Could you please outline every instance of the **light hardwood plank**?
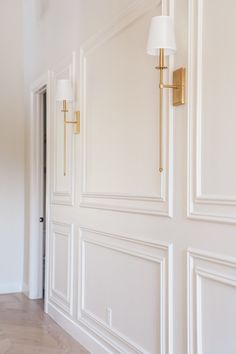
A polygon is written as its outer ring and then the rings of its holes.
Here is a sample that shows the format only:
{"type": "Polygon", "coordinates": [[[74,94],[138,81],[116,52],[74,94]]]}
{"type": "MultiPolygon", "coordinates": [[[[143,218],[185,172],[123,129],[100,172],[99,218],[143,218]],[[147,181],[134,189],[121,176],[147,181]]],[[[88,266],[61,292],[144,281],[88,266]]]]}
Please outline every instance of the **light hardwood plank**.
{"type": "Polygon", "coordinates": [[[43,304],[41,300],[29,300],[22,294],[11,294],[9,295],[0,295],[0,354],[88,354],[90,353],[86,350],[60,327],[48,316],[43,311],[43,304]]]}

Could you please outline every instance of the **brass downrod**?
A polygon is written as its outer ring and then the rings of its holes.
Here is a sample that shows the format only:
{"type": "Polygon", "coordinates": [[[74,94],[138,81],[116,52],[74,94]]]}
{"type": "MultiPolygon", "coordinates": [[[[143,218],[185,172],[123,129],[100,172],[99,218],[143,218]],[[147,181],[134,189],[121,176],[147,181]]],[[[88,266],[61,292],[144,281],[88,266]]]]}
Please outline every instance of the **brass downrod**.
{"type": "Polygon", "coordinates": [[[68,111],[67,107],[67,103],[66,100],[63,100],[63,108],[62,112],[64,112],[64,176],[66,176],[67,165],[66,162],[67,146],[66,147],[67,143],[67,137],[66,120],[66,114],[68,111]]]}
{"type": "Polygon", "coordinates": [[[176,89],[179,87],[176,85],[164,84],[163,79],[164,74],[164,70],[168,68],[165,64],[164,54],[164,50],[162,47],[159,51],[159,66],[156,67],[156,69],[160,70],[160,80],[159,85],[160,95],[159,112],[160,118],[159,116],[160,121],[159,130],[160,152],[159,159],[159,172],[162,173],[164,169],[163,164],[163,90],[166,89],[176,89]]]}
{"type": "Polygon", "coordinates": [[[74,112],[75,116],[75,120],[73,121],[69,121],[66,116],[68,112],[67,100],[63,100],[63,107],[62,111],[64,114],[64,176],[66,176],[67,172],[67,124],[73,124],[75,128],[74,131],[75,134],[79,134],[80,132],[80,111],[76,111],[74,112]]]}
{"type": "Polygon", "coordinates": [[[160,97],[159,110],[160,114],[159,135],[160,146],[159,165],[159,172],[162,173],[163,171],[163,84],[163,70],[165,69],[164,64],[164,49],[160,49],[159,63],[160,77],[160,82],[159,86],[160,90],[160,97]]]}

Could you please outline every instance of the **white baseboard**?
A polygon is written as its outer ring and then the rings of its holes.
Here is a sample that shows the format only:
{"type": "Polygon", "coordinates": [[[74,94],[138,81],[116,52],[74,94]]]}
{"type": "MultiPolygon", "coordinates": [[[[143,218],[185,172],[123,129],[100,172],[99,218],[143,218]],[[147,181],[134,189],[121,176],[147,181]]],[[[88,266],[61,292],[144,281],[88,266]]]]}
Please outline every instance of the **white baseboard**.
{"type": "Polygon", "coordinates": [[[22,292],[22,284],[20,283],[10,283],[6,284],[0,284],[0,294],[5,294],[18,293],[22,292]]]}
{"type": "Polygon", "coordinates": [[[25,296],[29,298],[29,289],[28,284],[24,283],[23,284],[22,292],[23,292],[25,296]]]}
{"type": "Polygon", "coordinates": [[[28,288],[28,293],[27,297],[28,296],[30,300],[33,300],[42,299],[42,294],[37,293],[39,292],[30,291],[28,288]]]}
{"type": "Polygon", "coordinates": [[[103,343],[102,339],[98,338],[96,335],[89,332],[89,329],[87,330],[67,316],[61,311],[52,304],[48,302],[47,307],[48,311],[48,315],[59,325],[69,334],[83,346],[92,354],[113,354],[117,352],[107,344],[103,343]]]}

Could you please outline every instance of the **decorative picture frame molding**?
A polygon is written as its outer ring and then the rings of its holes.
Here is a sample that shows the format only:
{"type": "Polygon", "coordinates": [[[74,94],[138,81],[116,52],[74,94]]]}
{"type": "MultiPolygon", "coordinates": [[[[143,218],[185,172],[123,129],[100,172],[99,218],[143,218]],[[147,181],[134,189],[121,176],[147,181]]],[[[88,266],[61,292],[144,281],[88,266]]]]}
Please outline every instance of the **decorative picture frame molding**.
{"type": "MultiPolygon", "coordinates": [[[[136,20],[144,15],[151,9],[157,6],[161,6],[162,13],[169,13],[173,15],[173,0],[167,1],[153,0],[149,1],[141,0],[136,0],[123,12],[117,18],[113,23],[87,41],[81,48],[80,55],[80,70],[81,86],[80,90],[81,96],[81,128],[82,126],[81,143],[82,148],[81,151],[82,171],[81,182],[81,193],[79,203],[81,207],[92,208],[133,213],[166,216],[171,217],[173,213],[173,108],[170,102],[170,97],[166,98],[165,103],[165,111],[167,115],[164,138],[164,154],[166,157],[167,170],[160,175],[160,195],[144,195],[121,193],[103,193],[95,191],[87,191],[87,171],[86,162],[87,160],[86,147],[87,122],[86,117],[86,72],[87,68],[86,57],[102,45],[124,30],[136,20]]],[[[169,59],[170,74],[173,69],[173,58],[169,59]]]]}
{"type": "Polygon", "coordinates": [[[202,190],[202,83],[203,77],[202,73],[203,67],[202,53],[203,49],[203,16],[204,0],[188,0],[189,4],[189,27],[188,50],[188,85],[189,89],[188,98],[188,185],[187,216],[192,219],[206,220],[215,222],[236,223],[236,196],[231,197],[222,195],[216,195],[204,194],[202,190]]]}

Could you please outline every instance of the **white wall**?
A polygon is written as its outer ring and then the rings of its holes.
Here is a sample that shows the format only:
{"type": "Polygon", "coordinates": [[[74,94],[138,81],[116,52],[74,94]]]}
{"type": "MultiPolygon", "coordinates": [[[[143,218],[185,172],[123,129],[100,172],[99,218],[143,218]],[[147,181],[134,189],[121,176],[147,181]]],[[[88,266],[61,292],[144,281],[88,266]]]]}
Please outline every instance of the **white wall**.
{"type": "Polygon", "coordinates": [[[25,47],[25,71],[26,85],[31,83],[53,66],[58,64],[61,60],[70,55],[72,51],[79,48],[81,44],[98,30],[102,24],[109,22],[109,18],[120,12],[124,6],[130,4],[129,0],[112,1],[102,0],[98,1],[90,0],[83,1],[79,0],[24,0],[24,9],[25,29],[24,33],[25,47]]]}
{"type": "Polygon", "coordinates": [[[0,1],[0,45],[1,49],[0,62],[0,80],[1,84],[0,91],[1,110],[0,127],[0,164],[1,168],[0,177],[0,292],[12,292],[21,290],[22,283],[23,257],[24,207],[24,125],[23,102],[23,32],[22,9],[22,2],[18,0],[0,1]]]}
{"type": "MultiPolygon", "coordinates": [[[[92,35],[102,26],[109,21],[110,16],[116,16],[124,7],[130,3],[130,0],[114,0],[110,1],[106,0],[99,1],[89,0],[84,1],[72,0],[24,0],[24,56],[25,104],[27,120],[29,122],[30,106],[30,98],[29,94],[32,84],[43,75],[47,74],[48,70],[56,65],[66,58],[71,56],[73,51],[80,48],[81,43],[85,42],[92,35]]],[[[25,236],[24,273],[24,285],[28,288],[29,269],[29,200],[29,124],[26,124],[25,131],[25,142],[26,146],[25,157],[26,162],[25,167],[25,236]]]]}
{"type": "MultiPolygon", "coordinates": [[[[234,179],[225,180],[223,173],[215,174],[221,164],[212,152],[214,145],[221,146],[223,155],[230,153],[230,158],[224,159],[224,163],[234,161],[234,142],[230,132],[235,130],[234,112],[229,113],[227,102],[216,126],[212,106],[202,106],[209,126],[203,126],[203,153],[199,161],[203,167],[204,193],[207,189],[208,200],[197,199],[195,194],[195,156],[188,148],[188,141],[196,143],[190,130],[196,133],[195,118],[195,103],[188,100],[186,105],[174,109],[174,130],[169,142],[165,139],[164,149],[167,154],[173,142],[174,150],[170,166],[173,171],[173,190],[170,181],[165,177],[166,186],[170,187],[165,200],[156,204],[151,201],[140,200],[138,178],[133,174],[134,183],[124,185],[119,184],[123,175],[119,162],[126,162],[131,171],[139,168],[140,155],[147,164],[145,177],[151,181],[141,186],[147,195],[155,196],[160,192],[154,188],[161,183],[156,160],[152,157],[158,155],[157,129],[150,129],[151,124],[156,125],[158,116],[153,114],[157,104],[156,99],[157,75],[154,68],[155,60],[145,56],[144,33],[147,29],[150,16],[161,12],[161,7],[155,8],[152,0],[137,1],[136,4],[151,5],[152,10],[133,20],[130,14],[130,24],[125,26],[127,6],[135,2],[131,0],[66,0],[36,1],[25,0],[26,37],[25,60],[26,94],[32,83],[49,69],[55,74],[55,78],[68,74],[69,61],[63,72],[55,69],[64,57],[70,57],[73,50],[79,51],[80,44],[112,21],[114,25],[109,33],[118,25],[118,34],[109,41],[109,35],[103,33],[104,46],[91,43],[84,54],[88,63],[85,90],[89,104],[86,118],[88,145],[83,138],[82,147],[88,150],[88,192],[93,192],[93,198],[83,195],[82,200],[89,208],[80,208],[80,180],[78,170],[82,165],[79,157],[74,163],[74,187],[77,192],[72,195],[68,180],[64,180],[60,163],[64,145],[59,137],[52,147],[56,149],[58,159],[52,162],[52,169],[58,172],[58,181],[52,181],[51,207],[50,250],[51,254],[49,307],[51,315],[75,336],[85,328],[107,336],[109,342],[123,347],[123,351],[112,349],[112,353],[156,353],[160,334],[171,346],[160,349],[158,353],[170,353],[173,344],[175,354],[198,354],[197,341],[208,349],[202,353],[222,353],[222,346],[231,354],[235,337],[230,330],[226,335],[227,321],[235,328],[235,306],[231,303],[235,293],[235,251],[236,247],[235,226],[227,221],[235,222],[235,201],[229,198],[235,191],[234,179]],[[105,153],[109,158],[113,145],[118,163],[113,165],[112,175],[102,158],[105,153]],[[153,149],[139,150],[139,156],[135,154],[139,136],[143,143],[144,134],[153,149]],[[217,142],[210,146],[209,139],[220,133],[223,126],[228,133],[224,133],[223,143],[217,142]],[[110,198],[111,193],[129,192],[130,185],[135,198],[110,198]],[[168,285],[173,286],[173,323],[167,313],[171,308],[171,295],[167,297],[168,285]],[[115,113],[120,112],[117,97],[124,103],[126,96],[130,98],[119,118],[115,119],[115,113]],[[173,199],[173,218],[164,217],[158,214],[168,214],[166,201],[173,199]],[[102,113],[100,104],[107,97],[117,105],[115,111],[112,105],[104,106],[106,115],[102,113]],[[161,312],[164,317],[163,323],[154,330],[147,331],[141,325],[157,325],[161,312]],[[106,308],[113,308],[114,322],[110,329],[106,308]],[[211,178],[211,187],[222,197],[215,201],[207,178],[211,178]],[[160,305],[158,292],[161,288],[164,293],[165,301],[160,305]],[[159,258],[163,274],[156,276],[158,269],[155,265],[159,258]],[[146,109],[150,106],[154,110],[147,115],[137,108],[146,109]],[[84,295],[85,303],[80,306],[78,292],[84,295]],[[114,83],[119,85],[118,95],[112,93],[114,83]],[[119,135],[114,138],[110,146],[109,137],[118,130],[119,135]],[[212,173],[206,175],[205,156],[212,173]],[[147,215],[147,208],[153,208],[157,215],[147,215]],[[138,351],[128,346],[131,342],[142,348],[138,351]],[[140,214],[127,212],[138,206],[140,214]],[[101,191],[105,186],[108,197],[101,196],[101,191]],[[210,314],[218,314],[217,307],[221,309],[218,320],[210,314]],[[60,193],[64,186],[68,187],[69,193],[60,193]],[[120,208],[122,212],[110,211],[111,207],[120,208]],[[229,191],[223,199],[222,194],[226,186],[229,191]],[[173,257],[166,249],[170,248],[173,243],[173,257]],[[124,9],[118,21],[113,20],[124,9]],[[97,210],[91,207],[91,203],[97,203],[97,210]],[[154,266],[150,266],[148,259],[150,255],[154,266]],[[171,334],[171,323],[174,329],[173,341],[171,334]],[[167,266],[174,263],[173,272],[167,266]],[[138,319],[146,315],[146,322],[138,319]],[[137,115],[132,114],[133,108],[137,109],[137,115]],[[129,321],[136,318],[135,326],[129,321]],[[188,120],[193,123],[188,130],[188,120]],[[104,168],[99,170],[100,164],[104,163],[104,168]],[[79,245],[84,251],[79,253],[79,245]],[[190,344],[187,351],[187,338],[190,344]],[[134,91],[139,99],[132,95],[134,91]],[[118,78],[112,81],[119,72],[118,78]],[[97,107],[101,110],[98,116],[97,107]]],[[[178,51],[175,57],[175,66],[188,66],[191,55],[193,65],[187,74],[193,76],[188,90],[195,99],[196,69],[196,31],[198,10],[194,7],[202,2],[205,15],[204,31],[216,33],[214,19],[220,17],[222,2],[213,0],[207,2],[194,0],[165,1],[175,6],[175,17],[178,51]],[[188,44],[188,20],[191,26],[192,46],[188,44]],[[193,16],[187,12],[193,6],[193,16]]],[[[50,117],[58,138],[62,132],[60,124],[55,125],[53,119],[60,121],[60,113],[50,117]]],[[[204,87],[205,97],[212,99],[211,89],[204,87]]],[[[211,84],[210,75],[214,75],[202,60],[211,84]]],[[[82,342],[91,348],[91,336],[82,342]]],[[[232,1],[227,1],[228,9],[233,13],[232,1]]],[[[217,35],[214,44],[213,53],[217,53],[217,35]]],[[[231,173],[235,176],[235,164],[231,163],[231,173]]],[[[74,144],[74,153],[78,155],[78,145],[74,144]]],[[[222,93],[228,97],[227,84],[222,93]]],[[[27,265],[26,261],[25,278],[27,283],[27,265]]]]}
{"type": "MultiPolygon", "coordinates": [[[[47,75],[49,68],[56,63],[72,52],[76,46],[78,29],[77,31],[77,25],[78,1],[71,0],[68,7],[68,1],[59,0],[50,1],[38,0],[24,0],[23,4],[24,22],[24,53],[25,105],[25,112],[28,123],[30,115],[30,89],[33,83],[43,75],[47,75]]],[[[25,290],[28,291],[29,273],[29,183],[29,138],[30,134],[29,129],[29,124],[25,125],[25,143],[26,147],[25,154],[25,185],[27,186],[25,190],[25,236],[24,273],[24,278],[25,290]]]]}

